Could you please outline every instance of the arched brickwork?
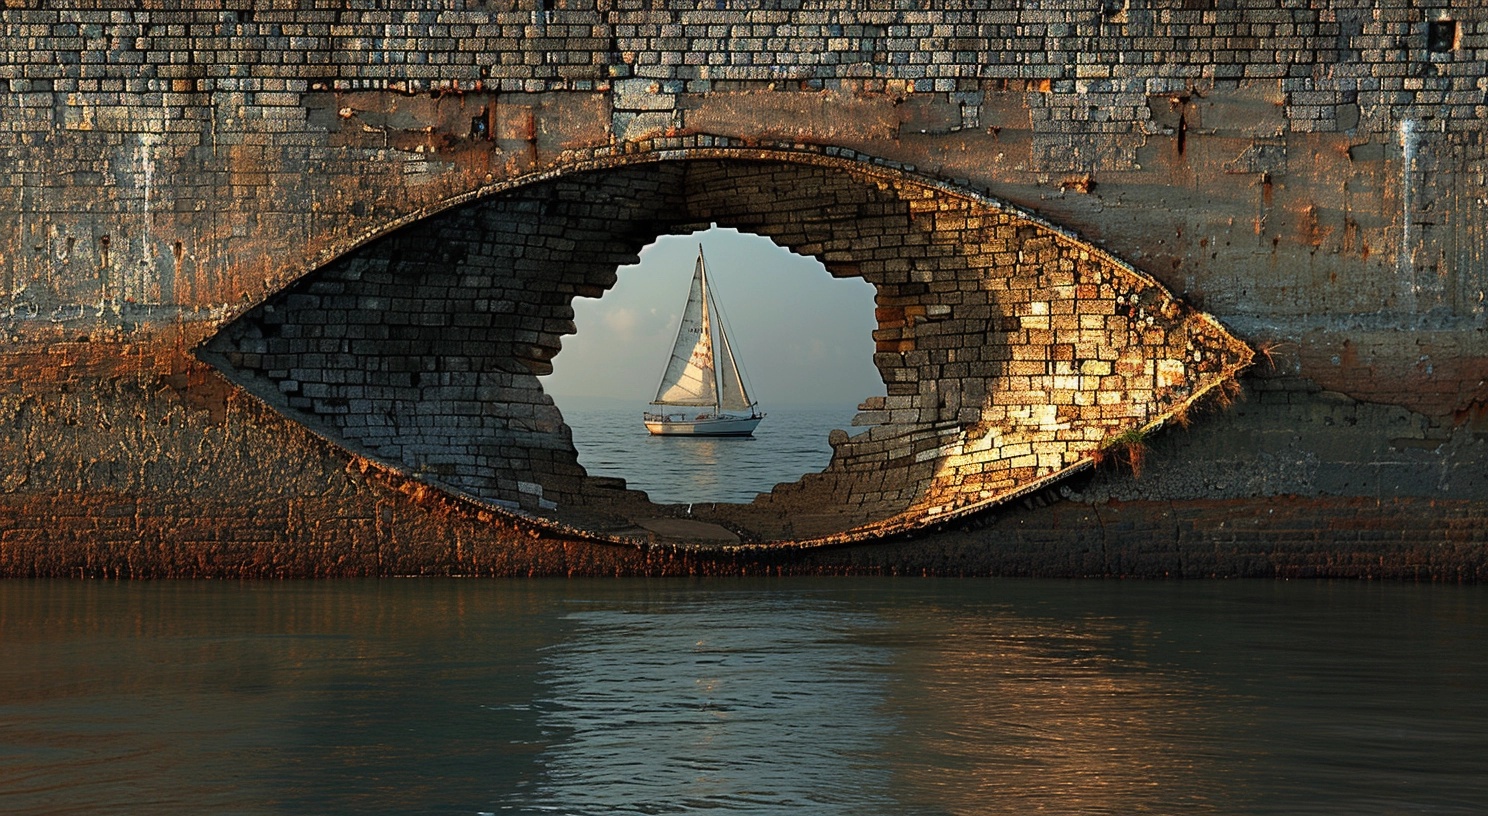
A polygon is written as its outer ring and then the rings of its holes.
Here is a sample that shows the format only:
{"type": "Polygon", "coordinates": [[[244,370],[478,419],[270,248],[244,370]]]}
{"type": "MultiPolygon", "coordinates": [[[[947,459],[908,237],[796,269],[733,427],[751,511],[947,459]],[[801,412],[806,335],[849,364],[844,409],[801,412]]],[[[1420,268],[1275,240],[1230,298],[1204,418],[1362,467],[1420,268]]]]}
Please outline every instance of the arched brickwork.
{"type": "Polygon", "coordinates": [[[603,539],[637,538],[659,518],[682,516],[728,530],[711,541],[826,543],[931,525],[1022,494],[1089,464],[1114,442],[1158,427],[1250,363],[1250,349],[1131,267],[1033,217],[978,195],[903,172],[824,157],[752,153],[745,159],[722,152],[641,156],[520,184],[455,207],[377,239],[313,272],[230,324],[199,352],[269,404],[354,451],[441,488],[603,539]],[[712,223],[762,235],[795,252],[819,258],[836,277],[860,276],[877,287],[876,362],[888,396],[864,405],[862,433],[833,437],[834,458],[825,470],[763,495],[751,504],[685,508],[654,505],[616,480],[587,478],[559,412],[538,384],[572,324],[572,297],[598,295],[615,283],[615,271],[658,235],[688,232],[712,223]]]}

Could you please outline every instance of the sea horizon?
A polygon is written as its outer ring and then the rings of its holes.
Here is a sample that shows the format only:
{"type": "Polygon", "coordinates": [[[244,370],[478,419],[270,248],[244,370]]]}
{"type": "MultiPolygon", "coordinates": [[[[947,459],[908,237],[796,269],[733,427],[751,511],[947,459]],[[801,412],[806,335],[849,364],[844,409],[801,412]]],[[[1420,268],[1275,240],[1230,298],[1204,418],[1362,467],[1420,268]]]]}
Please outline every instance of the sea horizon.
{"type": "Polygon", "coordinates": [[[662,437],[649,435],[640,418],[647,404],[609,398],[596,398],[588,401],[565,399],[557,404],[572,432],[580,463],[591,476],[625,479],[628,488],[645,491],[653,502],[668,504],[717,502],[746,504],[780,484],[793,483],[806,474],[821,472],[831,461],[832,449],[828,441],[831,431],[839,429],[852,434],[866,429],[850,424],[858,411],[857,405],[788,405],[762,406],[765,419],[751,437],[731,438],[703,437],[662,437]]]}

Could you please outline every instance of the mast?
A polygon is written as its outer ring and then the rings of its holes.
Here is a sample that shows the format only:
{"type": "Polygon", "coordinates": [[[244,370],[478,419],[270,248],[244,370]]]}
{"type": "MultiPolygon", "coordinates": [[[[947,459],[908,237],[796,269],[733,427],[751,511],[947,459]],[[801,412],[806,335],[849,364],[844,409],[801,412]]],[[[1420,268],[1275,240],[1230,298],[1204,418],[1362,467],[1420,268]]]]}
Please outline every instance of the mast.
{"type": "Polygon", "coordinates": [[[718,411],[735,410],[749,410],[753,413],[753,405],[748,396],[744,386],[741,370],[732,350],[722,313],[718,306],[710,290],[707,295],[710,310],[717,313],[717,346],[714,350],[714,376],[718,401],[718,411]],[[716,352],[721,351],[721,358],[716,352]]]}
{"type": "MultiPolygon", "coordinates": [[[[711,318],[712,297],[708,287],[707,270],[702,245],[700,244],[697,264],[701,280],[702,302],[702,341],[706,343],[711,372],[714,409],[715,414],[720,412],[722,404],[716,355],[714,356],[711,318]]],[[[720,322],[719,329],[721,334],[722,326],[720,322]]]]}

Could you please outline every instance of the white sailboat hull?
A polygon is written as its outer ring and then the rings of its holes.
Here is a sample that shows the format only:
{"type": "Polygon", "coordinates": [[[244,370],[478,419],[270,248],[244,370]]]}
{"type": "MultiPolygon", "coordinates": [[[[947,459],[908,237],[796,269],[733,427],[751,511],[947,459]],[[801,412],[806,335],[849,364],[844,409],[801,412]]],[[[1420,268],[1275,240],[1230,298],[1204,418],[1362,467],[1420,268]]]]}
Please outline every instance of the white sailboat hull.
{"type": "Polygon", "coordinates": [[[746,416],[718,415],[705,415],[690,419],[683,418],[686,415],[649,415],[645,416],[645,424],[651,435],[678,436],[706,436],[710,437],[731,436],[739,437],[750,436],[763,419],[763,415],[746,416]]]}

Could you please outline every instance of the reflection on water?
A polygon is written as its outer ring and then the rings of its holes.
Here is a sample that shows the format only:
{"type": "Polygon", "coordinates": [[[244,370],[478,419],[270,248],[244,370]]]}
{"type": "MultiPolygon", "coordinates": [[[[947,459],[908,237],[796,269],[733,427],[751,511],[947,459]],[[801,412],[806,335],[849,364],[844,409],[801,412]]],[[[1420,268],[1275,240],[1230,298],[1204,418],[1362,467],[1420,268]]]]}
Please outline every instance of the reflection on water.
{"type": "Polygon", "coordinates": [[[932,791],[933,800],[949,813],[1222,813],[1238,792],[1227,767],[1204,749],[1215,736],[1243,725],[1225,721],[1214,705],[1215,693],[1202,679],[1173,666],[1148,660],[1151,630],[1147,623],[1087,615],[1070,619],[1031,617],[1015,610],[936,608],[920,612],[908,629],[937,625],[943,632],[933,643],[921,644],[897,685],[893,706],[904,713],[907,741],[919,747],[918,756],[896,768],[905,791],[932,791]],[[955,784],[947,784],[946,768],[956,768],[955,784]]]}
{"type": "Polygon", "coordinates": [[[723,591],[714,595],[692,591],[624,604],[580,604],[571,614],[571,640],[551,647],[546,654],[541,724],[556,738],[542,759],[543,774],[532,788],[515,790],[509,800],[513,807],[537,801],[564,813],[671,812],[679,809],[833,813],[901,812],[874,757],[884,755],[893,735],[893,714],[882,709],[888,651],[858,642],[858,637],[883,625],[874,614],[822,598],[723,591]]]}
{"type": "Polygon", "coordinates": [[[1488,790],[1488,597],[1482,588],[1348,584],[1040,582],[836,579],[765,581],[403,581],[277,584],[0,582],[0,813],[438,813],[1067,814],[1196,813],[1208,814],[1481,813],[1488,790]]]}

